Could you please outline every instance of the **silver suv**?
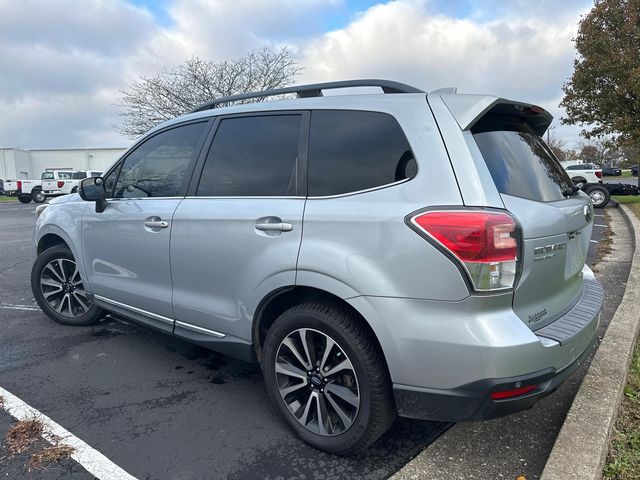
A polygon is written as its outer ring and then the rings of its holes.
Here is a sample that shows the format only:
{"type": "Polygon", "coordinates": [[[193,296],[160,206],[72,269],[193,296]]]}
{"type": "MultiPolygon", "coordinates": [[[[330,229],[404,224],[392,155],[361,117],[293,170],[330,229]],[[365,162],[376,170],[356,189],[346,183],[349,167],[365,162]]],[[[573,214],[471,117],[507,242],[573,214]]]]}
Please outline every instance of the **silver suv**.
{"type": "Polygon", "coordinates": [[[391,81],[366,80],[302,86],[219,99],[151,130],[101,177],[82,180],[79,194],[62,197],[38,208],[36,235],[37,255],[31,278],[35,299],[49,318],[66,325],[88,325],[100,320],[105,310],[238,358],[261,363],[269,395],[287,424],[306,442],[328,452],[346,454],[364,450],[387,430],[397,415],[414,418],[453,421],[486,419],[525,409],[557,388],[576,368],[594,344],[603,292],[585,261],[592,229],[593,210],[589,197],[577,189],[541,138],[553,117],[537,106],[490,96],[457,94],[453,88],[429,93],[391,81]],[[321,95],[327,89],[378,86],[383,94],[321,95]],[[299,98],[246,103],[269,96],[294,94],[299,98]]]}

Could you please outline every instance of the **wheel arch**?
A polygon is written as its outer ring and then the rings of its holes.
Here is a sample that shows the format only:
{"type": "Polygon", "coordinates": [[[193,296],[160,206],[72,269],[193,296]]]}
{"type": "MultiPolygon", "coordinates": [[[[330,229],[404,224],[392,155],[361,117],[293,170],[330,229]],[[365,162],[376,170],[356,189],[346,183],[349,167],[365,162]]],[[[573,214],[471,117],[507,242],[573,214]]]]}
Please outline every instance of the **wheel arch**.
{"type": "Polygon", "coordinates": [[[299,285],[291,285],[274,290],[264,297],[257,307],[253,317],[252,332],[252,338],[257,360],[262,363],[262,348],[269,328],[282,313],[293,306],[310,301],[324,301],[340,305],[350,311],[368,330],[379,347],[387,370],[389,370],[384,350],[375,330],[362,313],[347,301],[334,293],[316,287],[299,285]]]}
{"type": "Polygon", "coordinates": [[[55,233],[47,233],[40,238],[37,245],[36,253],[39,255],[47,249],[57,245],[64,245],[68,247],[70,246],[62,237],[55,233]]]}

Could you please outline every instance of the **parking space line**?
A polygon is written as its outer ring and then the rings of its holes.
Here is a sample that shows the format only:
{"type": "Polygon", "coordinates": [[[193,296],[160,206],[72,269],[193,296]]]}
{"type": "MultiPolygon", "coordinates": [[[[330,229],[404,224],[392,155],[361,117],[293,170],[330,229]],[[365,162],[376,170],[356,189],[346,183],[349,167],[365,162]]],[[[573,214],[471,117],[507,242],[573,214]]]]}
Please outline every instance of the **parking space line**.
{"type": "Polygon", "coordinates": [[[0,304],[0,309],[18,310],[29,311],[40,311],[41,309],[36,305],[20,305],[4,304],[0,304]]]}
{"type": "Polygon", "coordinates": [[[602,227],[606,228],[609,226],[602,224],[594,224],[594,227],[602,227]]]}
{"type": "Polygon", "coordinates": [[[33,418],[40,420],[44,426],[42,437],[52,444],[60,442],[70,446],[74,449],[71,457],[96,478],[103,480],[136,480],[134,477],[112,462],[102,454],[88,445],[80,439],[40,412],[6,390],[0,387],[0,395],[4,400],[4,409],[18,421],[33,418]]]}
{"type": "Polygon", "coordinates": [[[590,240],[591,243],[598,243],[598,241],[594,240],[590,240]]]}

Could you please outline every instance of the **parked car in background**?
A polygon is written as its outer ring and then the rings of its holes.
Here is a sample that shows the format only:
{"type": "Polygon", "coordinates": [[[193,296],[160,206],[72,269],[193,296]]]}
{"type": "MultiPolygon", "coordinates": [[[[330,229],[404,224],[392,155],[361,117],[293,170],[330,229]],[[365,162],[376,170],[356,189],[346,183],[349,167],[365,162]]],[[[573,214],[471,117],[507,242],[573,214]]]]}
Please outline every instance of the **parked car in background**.
{"type": "Polygon", "coordinates": [[[622,175],[622,169],[618,167],[609,166],[605,166],[603,167],[602,168],[602,175],[605,176],[618,176],[622,175]]]}
{"type": "Polygon", "coordinates": [[[589,197],[574,185],[542,138],[553,117],[539,106],[486,95],[460,95],[449,89],[428,93],[414,87],[384,80],[364,80],[292,87],[212,100],[190,113],[154,127],[101,177],[82,180],[78,194],[57,198],[38,210],[31,284],[37,303],[52,320],[64,325],[91,325],[104,317],[103,309],[218,351],[262,364],[266,394],[289,427],[312,446],[336,454],[352,454],[366,449],[392,425],[396,415],[452,422],[493,418],[526,409],[555,390],[579,367],[595,343],[604,291],[585,262],[595,214],[589,197]],[[323,90],[368,86],[382,87],[383,95],[322,95],[323,90]],[[299,98],[261,103],[264,97],[294,94],[299,98]],[[222,106],[233,101],[251,99],[259,102],[222,106]]]}
{"type": "Polygon", "coordinates": [[[574,184],[583,183],[583,184],[590,183],[601,183],[601,179],[603,174],[601,169],[595,165],[586,163],[588,164],[577,164],[564,167],[574,184]]]}
{"type": "Polygon", "coordinates": [[[0,195],[4,196],[5,195],[4,188],[4,182],[1,178],[0,181],[0,195]]]}
{"type": "Polygon", "coordinates": [[[631,168],[631,172],[633,176],[638,176],[638,165],[633,165],[631,168]]]}
{"type": "Polygon", "coordinates": [[[45,197],[53,197],[77,192],[78,186],[80,181],[88,177],[99,177],[103,172],[95,170],[77,171],[58,171],[48,171],[43,173],[42,192],[45,197]],[[47,179],[43,179],[46,174],[47,179]]]}

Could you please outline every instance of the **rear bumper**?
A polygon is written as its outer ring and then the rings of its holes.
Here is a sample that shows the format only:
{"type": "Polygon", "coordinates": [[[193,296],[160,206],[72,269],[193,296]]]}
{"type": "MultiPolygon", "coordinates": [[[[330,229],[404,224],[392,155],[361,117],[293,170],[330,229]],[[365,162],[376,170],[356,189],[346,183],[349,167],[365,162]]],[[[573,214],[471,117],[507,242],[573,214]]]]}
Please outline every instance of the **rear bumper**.
{"type": "Polygon", "coordinates": [[[485,379],[445,391],[414,387],[394,386],[394,395],[399,415],[412,418],[454,422],[483,420],[500,417],[530,408],[538,401],[553,392],[579,368],[595,344],[595,337],[586,350],[573,362],[561,370],[549,369],[522,376],[497,379],[485,379]],[[490,392],[529,386],[536,385],[534,390],[524,395],[509,399],[499,400],[491,399],[490,392]]]}
{"type": "Polygon", "coordinates": [[[602,287],[585,265],[583,294],[578,301],[566,314],[540,329],[533,332],[512,310],[512,295],[472,296],[460,302],[443,302],[411,299],[358,297],[349,300],[369,321],[381,344],[392,379],[397,408],[400,416],[443,421],[476,420],[497,417],[528,408],[541,398],[555,390],[577,368],[592,349],[595,341],[602,303],[602,287]],[[510,399],[492,400],[491,392],[516,389],[536,384],[535,390],[510,399]]]}

